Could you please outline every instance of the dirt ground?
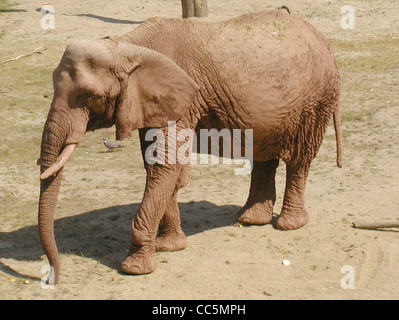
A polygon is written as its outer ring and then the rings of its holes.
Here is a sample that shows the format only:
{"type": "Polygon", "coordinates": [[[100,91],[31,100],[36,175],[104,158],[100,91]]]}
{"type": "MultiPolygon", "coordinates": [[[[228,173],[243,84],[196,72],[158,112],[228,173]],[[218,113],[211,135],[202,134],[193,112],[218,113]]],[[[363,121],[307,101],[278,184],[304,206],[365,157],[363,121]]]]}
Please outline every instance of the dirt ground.
{"type": "MultiPolygon", "coordinates": [[[[136,137],[121,143],[126,147],[119,152],[107,153],[101,142],[102,136],[114,140],[114,128],[88,133],[67,165],[56,211],[55,232],[62,263],[60,284],[54,289],[41,289],[42,267],[48,264],[37,238],[37,210],[39,186],[39,169],[37,165],[42,129],[52,96],[44,97],[52,88],[51,73],[58,63],[67,44],[74,39],[91,39],[109,35],[121,35],[131,30],[148,17],[156,16],[179,17],[181,13],[180,0],[83,1],[48,1],[55,11],[55,30],[43,30],[41,26],[43,1],[19,0],[17,5],[4,7],[0,11],[0,61],[7,60],[43,47],[42,54],[35,54],[0,65],[0,299],[399,299],[399,230],[361,230],[352,227],[352,221],[374,221],[397,220],[399,216],[399,94],[399,4],[397,0],[318,1],[292,0],[288,3],[292,14],[302,17],[324,32],[331,42],[342,77],[341,105],[344,136],[344,168],[340,169],[335,166],[335,135],[331,124],[318,156],[313,163],[306,191],[306,203],[311,222],[299,230],[287,232],[278,231],[271,225],[246,227],[235,222],[234,213],[245,203],[249,186],[249,176],[235,176],[232,167],[227,165],[193,165],[190,184],[179,193],[182,227],[188,237],[188,247],[180,252],[156,253],[157,268],[154,273],[143,276],[124,275],[119,270],[130,242],[130,223],[141,201],[145,177],[136,137]],[[355,10],[355,29],[342,29],[343,5],[352,5],[355,10]],[[354,275],[354,289],[341,286],[342,277],[354,275]],[[340,273],[343,266],[351,266],[353,273],[340,273]],[[284,265],[283,260],[289,260],[291,265],[284,265]]],[[[209,0],[209,20],[221,20],[256,10],[273,9],[285,3],[281,1],[209,0]]],[[[282,162],[277,175],[278,198],[275,208],[276,217],[280,211],[284,189],[285,170],[282,162]]]]}

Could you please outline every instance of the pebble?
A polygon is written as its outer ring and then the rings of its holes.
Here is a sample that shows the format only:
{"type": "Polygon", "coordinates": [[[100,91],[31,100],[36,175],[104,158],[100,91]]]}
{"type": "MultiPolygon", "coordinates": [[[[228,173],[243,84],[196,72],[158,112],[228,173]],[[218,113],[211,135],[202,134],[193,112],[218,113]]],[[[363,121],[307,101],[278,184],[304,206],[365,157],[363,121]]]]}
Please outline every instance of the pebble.
{"type": "Polygon", "coordinates": [[[282,263],[284,266],[289,266],[290,265],[290,261],[285,259],[284,259],[282,263]]]}

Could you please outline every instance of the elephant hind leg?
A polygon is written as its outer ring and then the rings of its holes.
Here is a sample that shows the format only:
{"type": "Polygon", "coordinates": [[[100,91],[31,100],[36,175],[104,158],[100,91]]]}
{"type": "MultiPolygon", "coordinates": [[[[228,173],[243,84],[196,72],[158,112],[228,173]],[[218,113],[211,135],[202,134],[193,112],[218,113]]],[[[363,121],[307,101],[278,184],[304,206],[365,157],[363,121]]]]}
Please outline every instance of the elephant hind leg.
{"type": "Polygon", "coordinates": [[[240,222],[247,224],[251,224],[260,225],[270,223],[273,216],[273,207],[276,200],[275,175],[279,163],[278,159],[263,162],[259,161],[253,161],[253,169],[251,175],[251,182],[249,196],[246,203],[243,208],[240,209],[236,215],[236,219],[240,222]]]}
{"type": "Polygon", "coordinates": [[[282,210],[280,215],[276,223],[276,228],[280,230],[292,230],[300,228],[308,222],[309,218],[304,205],[305,201],[304,193],[310,165],[301,166],[287,162],[286,171],[286,185],[282,210]]]}
{"type": "Polygon", "coordinates": [[[333,94],[327,93],[322,99],[312,100],[307,103],[305,108],[298,108],[293,110],[287,117],[282,125],[283,131],[278,134],[281,148],[280,158],[286,163],[286,185],[282,210],[276,224],[276,228],[282,230],[291,230],[300,228],[308,222],[308,214],[304,206],[305,199],[304,195],[306,182],[312,160],[315,158],[323,140],[323,137],[332,114],[337,107],[337,99],[334,90],[333,94]]]}

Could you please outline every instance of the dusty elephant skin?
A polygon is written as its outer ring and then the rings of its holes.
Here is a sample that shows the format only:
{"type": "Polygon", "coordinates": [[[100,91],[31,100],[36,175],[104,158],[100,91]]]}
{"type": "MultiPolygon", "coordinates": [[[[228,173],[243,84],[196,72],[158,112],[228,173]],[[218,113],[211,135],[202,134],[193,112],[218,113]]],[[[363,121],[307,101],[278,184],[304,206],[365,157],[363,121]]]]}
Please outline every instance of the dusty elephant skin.
{"type": "Polygon", "coordinates": [[[146,274],[155,270],[155,250],[177,251],[186,248],[186,238],[180,226],[180,216],[177,201],[177,191],[189,182],[189,164],[147,164],[144,155],[149,143],[144,138],[149,128],[162,128],[166,137],[168,121],[176,121],[176,130],[202,128],[253,129],[253,167],[250,190],[247,202],[237,214],[237,220],[250,224],[266,224],[271,222],[276,193],[275,188],[275,174],[280,158],[286,163],[287,175],[283,206],[275,227],[282,230],[298,229],[309,221],[304,204],[304,191],[310,165],[317,153],[330,118],[334,117],[337,141],[337,165],[341,166],[341,132],[339,112],[339,74],[327,40],[307,22],[281,11],[268,11],[245,15],[224,22],[214,23],[199,20],[151,18],[125,36],[89,41],[77,41],[68,45],[60,63],[53,74],[54,96],[43,132],[40,158],[41,170],[41,186],[39,208],[39,232],[42,245],[54,270],[55,282],[59,281],[60,265],[53,230],[53,220],[63,167],[86,131],[115,126],[118,141],[130,137],[132,130],[138,129],[147,176],[145,190],[141,205],[132,223],[132,239],[129,253],[122,265],[122,271],[131,274],[146,274]]]}

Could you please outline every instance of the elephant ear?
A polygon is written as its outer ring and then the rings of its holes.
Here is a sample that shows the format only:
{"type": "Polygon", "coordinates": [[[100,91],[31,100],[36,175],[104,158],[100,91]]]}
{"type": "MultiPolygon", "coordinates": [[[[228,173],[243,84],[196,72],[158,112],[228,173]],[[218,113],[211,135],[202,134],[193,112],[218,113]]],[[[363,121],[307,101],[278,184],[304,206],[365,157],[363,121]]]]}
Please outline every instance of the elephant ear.
{"type": "Polygon", "coordinates": [[[198,93],[199,89],[198,85],[175,63],[170,59],[159,53],[149,49],[129,44],[118,44],[117,49],[121,59],[121,76],[122,80],[121,89],[115,116],[116,134],[116,139],[119,140],[130,137],[133,130],[148,127],[158,128],[167,126],[169,121],[178,121],[184,113],[193,102],[198,93]]]}

